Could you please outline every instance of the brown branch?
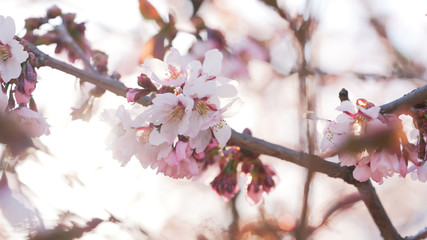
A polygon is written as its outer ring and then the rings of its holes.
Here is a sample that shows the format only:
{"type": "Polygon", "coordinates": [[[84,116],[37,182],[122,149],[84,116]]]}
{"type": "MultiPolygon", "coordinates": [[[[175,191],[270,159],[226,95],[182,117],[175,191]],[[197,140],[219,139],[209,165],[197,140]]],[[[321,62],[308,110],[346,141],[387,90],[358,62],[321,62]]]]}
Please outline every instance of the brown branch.
{"type": "Polygon", "coordinates": [[[425,85],[421,87],[416,89],[409,93],[404,95],[404,96],[381,106],[381,113],[395,113],[399,114],[403,113],[407,113],[409,108],[419,103],[424,103],[427,99],[427,85],[425,85]]]}
{"type": "Polygon", "coordinates": [[[386,212],[375,190],[370,181],[364,182],[357,182],[354,184],[357,188],[359,193],[361,196],[363,201],[375,223],[379,229],[384,239],[392,239],[390,240],[398,239],[402,239],[402,238],[397,231],[393,225],[386,212]]]}
{"type": "Polygon", "coordinates": [[[413,236],[403,238],[406,240],[419,240],[426,239],[427,237],[427,228],[424,228],[424,229],[415,235],[413,236]]]}
{"type": "Polygon", "coordinates": [[[71,48],[79,57],[83,62],[84,65],[86,69],[88,69],[93,72],[97,72],[96,70],[90,62],[86,55],[83,51],[74,40],[69,33],[65,25],[63,24],[62,24],[57,26],[56,25],[55,29],[59,34],[60,37],[63,42],[71,48]]]}
{"type": "MultiPolygon", "coordinates": [[[[71,65],[53,58],[39,50],[38,48],[31,44],[27,42],[25,42],[26,47],[36,55],[38,67],[47,66],[69,74],[107,90],[119,96],[126,97],[126,91],[127,87],[121,82],[116,79],[106,76],[100,74],[96,72],[93,73],[82,70],[71,65]]],[[[151,99],[148,97],[143,97],[137,102],[142,105],[146,106],[150,104],[151,99]]]]}
{"type": "MultiPolygon", "coordinates": [[[[254,152],[271,156],[288,161],[316,172],[322,173],[334,178],[339,178],[357,187],[359,192],[362,196],[367,207],[376,224],[380,230],[382,236],[386,239],[401,239],[401,238],[391,223],[373,187],[369,181],[361,183],[354,179],[352,175],[352,168],[339,166],[339,164],[327,161],[315,155],[297,151],[250,136],[242,134],[232,130],[232,134],[229,143],[235,145],[250,149],[254,152]]],[[[125,97],[127,88],[124,84],[114,79],[94,73],[90,73],[79,69],[71,65],[57,60],[45,54],[30,44],[26,44],[31,51],[36,55],[39,66],[47,66],[67,73],[82,79],[114,93],[119,96],[125,97]]],[[[389,113],[400,109],[400,105],[407,106],[413,103],[416,103],[427,96],[427,85],[426,85],[390,103],[381,106],[382,112],[389,113]]],[[[141,105],[148,105],[151,99],[147,97],[140,100],[141,105]]]]}

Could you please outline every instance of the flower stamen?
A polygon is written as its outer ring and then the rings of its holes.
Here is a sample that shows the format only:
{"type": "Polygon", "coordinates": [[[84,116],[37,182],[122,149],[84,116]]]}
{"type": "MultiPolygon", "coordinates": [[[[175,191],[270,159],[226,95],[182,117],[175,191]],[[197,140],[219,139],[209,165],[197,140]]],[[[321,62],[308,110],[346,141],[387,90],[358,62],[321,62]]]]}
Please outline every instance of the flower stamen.
{"type": "Polygon", "coordinates": [[[168,121],[178,121],[182,120],[182,119],[184,115],[184,107],[179,105],[173,107],[169,115],[168,121]]]}
{"type": "Polygon", "coordinates": [[[182,74],[182,71],[178,71],[177,68],[172,65],[168,65],[169,71],[167,74],[168,78],[165,80],[168,82],[175,80],[182,74]]]}
{"type": "Polygon", "coordinates": [[[9,46],[7,45],[3,45],[0,41],[0,59],[4,61],[5,61],[12,57],[12,54],[9,46]]]}

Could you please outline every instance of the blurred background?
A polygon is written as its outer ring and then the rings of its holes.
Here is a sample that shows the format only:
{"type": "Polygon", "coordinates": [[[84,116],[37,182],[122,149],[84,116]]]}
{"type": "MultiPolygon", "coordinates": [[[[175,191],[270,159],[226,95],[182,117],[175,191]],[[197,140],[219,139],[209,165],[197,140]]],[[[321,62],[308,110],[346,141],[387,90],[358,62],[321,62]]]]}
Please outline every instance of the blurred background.
{"type": "MultiPolygon", "coordinates": [[[[109,55],[109,71],[118,71],[127,87],[136,87],[136,77],[143,71],[140,64],[146,57],[163,55],[151,46],[158,41],[177,48],[182,53],[199,60],[209,48],[220,48],[224,55],[222,74],[239,82],[239,95],[244,104],[238,113],[226,120],[236,132],[248,127],[256,137],[294,149],[320,153],[317,146],[322,136],[323,123],[303,119],[306,112],[313,111],[320,117],[334,120],[338,113],[334,108],[339,105],[338,92],[343,88],[348,89],[352,102],[361,97],[379,105],[385,104],[425,84],[425,67],[427,63],[427,50],[424,46],[427,39],[427,2],[422,0],[359,1],[319,0],[304,1],[212,0],[199,1],[181,0],[162,0],[150,1],[165,22],[175,21],[175,36],[159,36],[160,24],[141,16],[138,0],[105,1],[99,0],[1,0],[0,15],[10,16],[15,20],[18,36],[23,35],[25,18],[44,16],[48,8],[55,4],[65,12],[77,12],[77,21],[86,22],[86,36],[92,48],[101,50],[109,55]],[[200,32],[201,40],[192,34],[202,19],[207,28],[200,32]],[[308,127],[311,136],[305,135],[308,127]],[[199,7],[195,18],[195,6],[199,7]]],[[[308,174],[306,170],[288,162],[265,156],[260,159],[274,167],[278,178],[276,188],[268,195],[264,196],[264,204],[252,205],[244,198],[245,180],[241,178],[241,191],[233,201],[226,201],[215,193],[209,184],[216,175],[209,172],[194,180],[175,180],[141,167],[137,159],[132,159],[126,167],[121,167],[106,147],[106,139],[112,127],[99,117],[104,110],[115,111],[120,104],[132,109],[125,99],[108,93],[95,101],[92,119],[71,121],[71,108],[79,107],[86,98],[91,85],[80,86],[77,78],[46,67],[38,69],[39,83],[33,95],[37,102],[39,110],[51,126],[51,135],[39,138],[50,150],[35,152],[19,163],[13,173],[7,172],[7,182],[0,180],[0,239],[24,239],[39,228],[54,229],[63,226],[83,229],[82,239],[233,239],[236,228],[241,239],[295,239],[292,231],[301,217],[304,195],[304,186],[308,181],[311,185],[307,200],[307,222],[312,226],[320,226],[308,239],[381,239],[379,231],[362,202],[357,201],[336,212],[322,224],[330,209],[358,191],[341,180],[329,178],[322,174],[308,174]],[[101,221],[94,229],[89,228],[97,221],[101,221]]],[[[373,183],[394,225],[402,236],[412,235],[427,226],[426,186],[408,176],[404,179],[396,176],[386,180],[381,186],[373,183]]],[[[402,117],[411,141],[417,138],[411,131],[411,118],[402,117]]],[[[54,55],[54,48],[43,46],[41,50],[66,62],[65,54],[54,55]]],[[[83,66],[78,60],[75,65],[83,66]]]]}

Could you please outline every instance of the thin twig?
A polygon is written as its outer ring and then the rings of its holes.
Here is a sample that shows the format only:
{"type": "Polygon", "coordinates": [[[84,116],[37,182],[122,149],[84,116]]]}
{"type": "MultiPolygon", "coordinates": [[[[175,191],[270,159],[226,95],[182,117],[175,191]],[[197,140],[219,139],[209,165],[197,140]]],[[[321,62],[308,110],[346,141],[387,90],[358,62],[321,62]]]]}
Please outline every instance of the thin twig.
{"type": "Polygon", "coordinates": [[[65,25],[63,24],[62,24],[55,27],[60,36],[62,41],[72,49],[79,57],[83,62],[85,68],[93,72],[98,72],[90,62],[86,55],[83,51],[74,40],[69,33],[65,25]]]}
{"type": "Polygon", "coordinates": [[[383,238],[387,240],[389,239],[391,240],[402,239],[402,238],[397,231],[393,225],[386,212],[376,192],[374,187],[372,185],[370,180],[365,182],[357,182],[354,184],[357,188],[359,193],[361,196],[363,201],[375,223],[379,229],[383,238]]]}
{"type": "Polygon", "coordinates": [[[415,235],[413,236],[406,237],[403,239],[408,240],[417,240],[426,239],[427,237],[427,228],[424,228],[424,229],[415,235]]]}

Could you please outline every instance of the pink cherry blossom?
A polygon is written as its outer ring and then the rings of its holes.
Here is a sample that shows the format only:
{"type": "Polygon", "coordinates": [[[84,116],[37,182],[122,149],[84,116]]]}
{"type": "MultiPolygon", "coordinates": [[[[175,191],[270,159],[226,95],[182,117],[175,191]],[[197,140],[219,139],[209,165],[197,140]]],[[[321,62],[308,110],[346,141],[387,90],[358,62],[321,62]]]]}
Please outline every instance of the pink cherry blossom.
{"type": "Polygon", "coordinates": [[[8,82],[12,79],[19,77],[21,73],[21,63],[25,61],[28,57],[28,53],[25,51],[23,46],[19,44],[19,42],[14,39],[15,31],[15,24],[12,18],[6,17],[0,15],[0,75],[4,82],[8,82]]]}
{"type": "Polygon", "coordinates": [[[50,126],[46,121],[41,114],[30,109],[25,107],[20,107],[10,112],[10,116],[30,137],[39,137],[42,135],[49,135],[50,133],[49,128],[50,126]]]}
{"type": "Polygon", "coordinates": [[[119,107],[116,111],[114,116],[112,116],[107,112],[103,112],[103,118],[112,125],[113,129],[107,139],[107,144],[108,148],[113,152],[113,157],[121,162],[122,167],[126,165],[134,154],[139,145],[137,134],[138,129],[134,127],[133,121],[129,113],[125,110],[123,106],[119,106],[119,107]]]}
{"type": "MultiPolygon", "coordinates": [[[[147,109],[143,115],[147,121],[152,123],[155,125],[161,125],[160,131],[158,136],[164,138],[167,142],[171,144],[176,138],[178,134],[182,134],[186,132],[190,126],[189,124],[189,120],[193,107],[194,103],[193,99],[186,97],[182,95],[177,95],[170,93],[166,93],[164,94],[159,94],[152,100],[153,104],[147,109]]],[[[162,143],[155,139],[151,140],[154,135],[150,137],[150,142],[155,142],[162,143]]]]}
{"type": "MultiPolygon", "coordinates": [[[[160,172],[167,176],[177,179],[184,178],[190,179],[195,176],[199,175],[199,165],[197,161],[192,157],[187,157],[186,151],[185,149],[180,149],[180,153],[174,150],[169,152],[169,153],[165,158],[159,159],[158,164],[158,173],[160,172]],[[183,153],[181,150],[185,150],[183,153]]],[[[183,143],[179,148],[186,148],[188,144],[183,143]]]]}
{"type": "Polygon", "coordinates": [[[178,87],[185,83],[186,76],[184,59],[181,56],[177,49],[171,48],[170,52],[166,55],[164,61],[159,60],[154,58],[148,59],[144,61],[144,68],[149,72],[151,72],[151,79],[156,82],[162,85],[168,86],[178,87]]]}
{"type": "Polygon", "coordinates": [[[138,143],[134,152],[135,157],[138,159],[142,167],[145,168],[151,167],[153,169],[158,166],[158,159],[165,155],[167,156],[172,149],[170,145],[166,143],[161,144],[157,146],[154,145],[149,142],[150,135],[154,132],[159,132],[153,126],[149,126],[147,127],[139,127],[137,130],[137,137],[138,143]]]}

